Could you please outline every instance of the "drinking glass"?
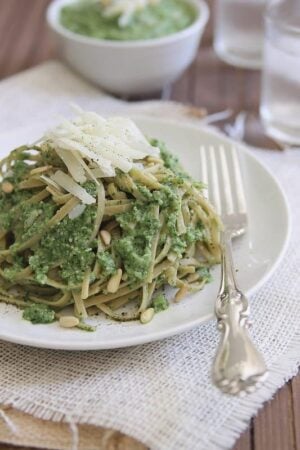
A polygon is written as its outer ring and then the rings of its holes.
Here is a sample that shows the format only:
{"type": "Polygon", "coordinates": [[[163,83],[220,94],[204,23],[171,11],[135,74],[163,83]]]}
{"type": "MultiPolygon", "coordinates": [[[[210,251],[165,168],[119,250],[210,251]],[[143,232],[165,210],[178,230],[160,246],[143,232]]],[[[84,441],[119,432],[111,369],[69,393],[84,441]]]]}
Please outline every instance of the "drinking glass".
{"type": "Polygon", "coordinates": [[[274,2],[267,8],[265,18],[265,33],[264,56],[260,112],[262,120],[266,133],[273,138],[285,143],[299,145],[300,143],[300,0],[283,0],[274,2]]]}
{"type": "Polygon", "coordinates": [[[221,59],[230,64],[241,67],[253,69],[261,68],[263,43],[263,22],[264,12],[267,0],[216,0],[215,7],[214,47],[216,52],[221,59]]]}

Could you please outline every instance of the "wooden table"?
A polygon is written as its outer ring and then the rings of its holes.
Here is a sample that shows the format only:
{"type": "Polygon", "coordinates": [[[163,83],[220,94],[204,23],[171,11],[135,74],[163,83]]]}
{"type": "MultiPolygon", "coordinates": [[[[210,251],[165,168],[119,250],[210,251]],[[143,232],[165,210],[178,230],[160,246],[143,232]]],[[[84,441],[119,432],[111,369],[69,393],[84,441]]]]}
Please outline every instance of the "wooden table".
{"type": "MultiPolygon", "coordinates": [[[[253,71],[247,71],[233,68],[224,64],[217,59],[211,47],[212,33],[211,23],[208,28],[196,61],[188,71],[173,87],[171,95],[172,99],[192,104],[196,106],[205,106],[209,112],[213,112],[228,108],[236,112],[243,110],[257,113],[259,98],[259,89],[260,73],[253,71]]],[[[56,56],[56,49],[45,26],[44,19],[45,9],[51,0],[0,0],[0,78],[4,78],[48,59],[56,56]]],[[[265,406],[256,418],[252,420],[250,428],[240,439],[233,450],[300,450],[300,375],[281,389],[272,401],[265,406]]],[[[145,448],[129,438],[118,435],[114,445],[109,448],[138,450],[145,448]]],[[[11,450],[18,448],[0,444],[0,450],[11,450]]]]}

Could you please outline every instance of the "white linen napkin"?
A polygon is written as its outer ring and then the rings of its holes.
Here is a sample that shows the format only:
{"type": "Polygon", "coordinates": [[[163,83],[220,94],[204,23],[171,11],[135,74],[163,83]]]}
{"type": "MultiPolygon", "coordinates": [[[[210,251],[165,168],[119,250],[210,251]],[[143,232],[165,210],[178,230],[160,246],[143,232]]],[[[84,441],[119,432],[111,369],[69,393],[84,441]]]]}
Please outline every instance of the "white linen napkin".
{"type": "MultiPolygon", "coordinates": [[[[286,255],[273,277],[251,299],[252,316],[255,326],[252,332],[254,340],[264,354],[271,372],[268,380],[259,391],[244,398],[231,398],[221,394],[210,382],[211,363],[219,338],[215,323],[209,322],[191,331],[167,340],[138,347],[112,351],[86,352],[62,352],[29,348],[0,342],[0,402],[43,419],[79,423],[86,423],[114,428],[133,436],[153,449],[163,450],[194,449],[202,450],[229,449],[265,401],[270,399],[277,389],[296,373],[300,362],[300,282],[300,204],[299,200],[300,184],[300,150],[291,150],[280,152],[253,150],[255,154],[273,173],[284,188],[291,208],[293,227],[290,245],[286,255]]],[[[124,111],[128,109],[128,105],[102,93],[73,74],[60,63],[51,62],[11,78],[0,83],[0,146],[5,144],[5,134],[10,136],[13,129],[17,141],[22,136],[22,128],[41,121],[43,129],[55,121],[57,114],[70,114],[69,103],[74,102],[81,106],[101,112],[124,111]]],[[[145,113],[166,114],[170,109],[170,105],[154,103],[129,106],[145,113]]],[[[182,110],[176,106],[171,111],[182,120],[182,110]]]]}

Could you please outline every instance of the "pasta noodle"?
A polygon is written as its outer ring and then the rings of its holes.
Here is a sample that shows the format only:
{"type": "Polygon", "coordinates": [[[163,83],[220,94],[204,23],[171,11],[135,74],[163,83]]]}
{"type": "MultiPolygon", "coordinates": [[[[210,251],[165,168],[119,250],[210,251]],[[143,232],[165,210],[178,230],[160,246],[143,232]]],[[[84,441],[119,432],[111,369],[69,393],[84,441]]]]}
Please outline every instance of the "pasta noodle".
{"type": "Polygon", "coordinates": [[[178,290],[174,301],[179,301],[187,294],[201,289],[209,279],[209,267],[220,261],[219,231],[222,225],[214,210],[202,193],[202,186],[185,174],[161,142],[152,141],[153,146],[160,147],[160,156],[149,155],[137,161],[134,167],[125,174],[117,168],[115,176],[103,176],[89,156],[82,157],[82,171],[75,172],[79,154],[72,160],[72,170],[67,169],[67,152],[58,152],[51,140],[45,139],[37,145],[17,148],[0,163],[2,182],[12,183],[12,191],[5,193],[3,188],[0,198],[1,211],[0,216],[0,301],[23,307],[34,304],[46,305],[59,317],[66,307],[72,307],[74,316],[80,319],[80,328],[87,329],[83,321],[97,310],[116,320],[124,321],[138,319],[140,315],[153,305],[153,299],[167,284],[178,290]],[[80,184],[80,196],[84,198],[84,189],[95,204],[82,204],[82,200],[76,196],[76,181],[72,180],[72,189],[66,190],[68,178],[77,173],[85,181],[80,184]],[[57,183],[54,174],[64,172],[64,188],[57,183]],[[130,312],[122,309],[129,304],[130,312]]]}

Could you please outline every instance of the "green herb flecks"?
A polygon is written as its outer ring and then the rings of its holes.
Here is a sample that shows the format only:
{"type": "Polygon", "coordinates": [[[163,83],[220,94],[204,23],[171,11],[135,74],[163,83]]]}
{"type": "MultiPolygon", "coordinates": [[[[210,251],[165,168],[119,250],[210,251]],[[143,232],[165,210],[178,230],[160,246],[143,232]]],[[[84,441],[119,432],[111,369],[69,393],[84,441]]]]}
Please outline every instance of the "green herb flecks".
{"type": "Polygon", "coordinates": [[[49,306],[41,304],[32,304],[24,309],[23,314],[23,319],[27,320],[34,324],[47,324],[52,323],[55,319],[55,313],[49,306]]]}
{"type": "Polygon", "coordinates": [[[167,299],[166,298],[163,294],[159,294],[157,297],[156,296],[152,302],[152,305],[155,311],[155,313],[159,313],[159,312],[167,310],[169,308],[169,304],[167,299]]]}
{"type": "Polygon", "coordinates": [[[95,254],[90,242],[90,238],[93,231],[96,214],[96,208],[93,206],[87,206],[83,213],[77,218],[72,220],[68,217],[64,218],[58,225],[43,236],[33,256],[29,257],[29,263],[35,274],[36,281],[41,284],[46,283],[46,275],[51,267],[55,265],[60,265],[60,277],[67,282],[70,287],[75,286],[82,282],[87,267],[90,267],[95,258],[95,254]]]}
{"type": "Polygon", "coordinates": [[[117,267],[115,262],[112,256],[109,252],[105,251],[106,252],[102,252],[97,255],[97,259],[100,267],[101,273],[104,277],[107,277],[114,274],[117,270],[117,267]]]}
{"type": "Polygon", "coordinates": [[[121,258],[129,278],[132,282],[144,280],[148,273],[151,262],[151,246],[153,238],[159,229],[160,225],[159,221],[154,217],[152,204],[144,204],[136,202],[132,209],[125,213],[118,215],[116,218],[119,223],[122,230],[122,237],[114,242],[114,249],[121,258]]]}
{"type": "Polygon", "coordinates": [[[209,268],[205,267],[197,269],[197,272],[200,276],[201,280],[205,281],[206,283],[210,283],[213,279],[211,274],[209,268]]]}

